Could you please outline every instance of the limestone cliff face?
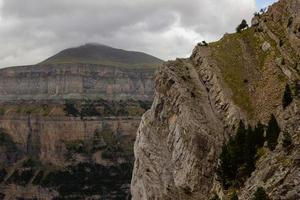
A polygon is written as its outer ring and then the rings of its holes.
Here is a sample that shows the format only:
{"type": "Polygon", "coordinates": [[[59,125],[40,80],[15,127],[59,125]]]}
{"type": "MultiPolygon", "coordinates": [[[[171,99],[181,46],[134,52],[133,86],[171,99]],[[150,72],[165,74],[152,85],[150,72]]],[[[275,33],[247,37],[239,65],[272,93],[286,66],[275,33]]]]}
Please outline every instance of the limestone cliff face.
{"type": "Polygon", "coordinates": [[[134,173],[132,181],[132,189],[133,199],[150,199],[154,198],[163,199],[185,199],[206,198],[206,194],[210,192],[214,176],[214,167],[221,147],[227,136],[227,131],[231,129],[227,124],[234,124],[242,115],[237,107],[228,101],[225,93],[221,89],[221,84],[216,75],[209,71],[214,70],[204,63],[208,62],[204,58],[203,63],[203,77],[198,69],[188,60],[179,60],[168,63],[161,68],[156,78],[156,95],[151,110],[144,115],[138,131],[135,146],[135,153],[136,159],[134,173]],[[207,76],[204,72],[208,72],[207,76]]]}
{"type": "Polygon", "coordinates": [[[153,95],[153,76],[155,68],[114,67],[94,64],[71,64],[54,64],[18,67],[13,67],[0,70],[0,75],[1,79],[0,84],[0,100],[11,100],[22,99],[29,100],[34,99],[38,100],[65,99],[80,99],[84,98],[93,99],[98,99],[100,98],[113,100],[130,99],[151,100],[153,95]]]}
{"type": "Polygon", "coordinates": [[[138,126],[140,119],[139,117],[108,117],[104,118],[98,117],[88,117],[83,120],[79,117],[66,117],[64,116],[48,117],[37,115],[26,115],[24,116],[17,115],[13,116],[0,116],[0,127],[8,133],[23,153],[26,154],[37,157],[41,162],[59,166],[65,166],[67,162],[65,154],[67,154],[66,143],[74,141],[83,141],[91,139],[95,136],[96,131],[101,131],[105,128],[109,128],[112,132],[114,134],[130,144],[135,139],[135,132],[138,126]]]}
{"type": "Polygon", "coordinates": [[[128,184],[131,174],[133,157],[132,150],[136,130],[140,121],[140,117],[110,117],[104,118],[94,117],[86,118],[83,120],[79,117],[65,117],[23,116],[18,115],[14,116],[2,116],[0,120],[1,130],[7,132],[15,145],[12,153],[10,148],[1,148],[1,168],[2,172],[1,177],[0,192],[5,195],[5,199],[28,198],[52,199],[56,197],[67,197],[68,194],[77,195],[81,198],[85,198],[93,194],[103,193],[102,197],[109,199],[121,198],[126,199],[129,195],[128,184]],[[98,189],[87,192],[78,189],[78,195],[74,189],[69,190],[70,193],[63,192],[67,186],[66,184],[83,184],[80,180],[77,183],[75,177],[78,172],[76,171],[78,166],[84,166],[84,170],[90,170],[85,174],[87,180],[85,184],[91,187],[98,187],[98,189]],[[60,173],[63,177],[67,173],[64,168],[74,172],[70,177],[71,183],[65,183],[55,179],[56,173],[60,173]],[[99,173],[94,177],[89,177],[91,173],[99,173]],[[27,166],[27,163],[33,161],[37,163],[27,166]],[[101,178],[96,184],[94,178],[101,178]],[[24,178],[27,171],[29,179],[24,178]],[[44,175],[43,179],[37,177],[44,175]],[[115,183],[113,187],[108,186],[115,183]],[[122,171],[118,170],[123,167],[122,171]]]}
{"type": "Polygon", "coordinates": [[[271,114],[275,115],[279,122],[282,132],[287,132],[292,135],[294,146],[292,151],[288,156],[279,143],[275,151],[267,153],[257,161],[255,170],[246,182],[244,187],[239,188],[238,194],[241,199],[251,199],[256,188],[263,185],[272,199],[300,199],[299,182],[299,111],[299,100],[297,96],[298,92],[295,88],[293,103],[286,109],[282,109],[282,98],[286,84],[294,85],[299,79],[299,50],[300,38],[299,34],[300,20],[300,5],[298,0],[281,0],[270,8],[268,12],[259,14],[253,19],[251,28],[244,30],[240,33],[226,34],[220,41],[206,45],[201,43],[195,48],[191,57],[187,59],[179,59],[164,64],[157,73],[155,83],[155,98],[151,109],[144,114],[138,130],[134,149],[135,157],[135,162],[131,186],[133,200],[148,199],[210,199],[215,193],[226,200],[228,191],[223,190],[216,179],[216,169],[220,152],[224,143],[228,140],[229,136],[235,134],[235,130],[240,119],[252,126],[259,121],[266,123],[271,114]]]}

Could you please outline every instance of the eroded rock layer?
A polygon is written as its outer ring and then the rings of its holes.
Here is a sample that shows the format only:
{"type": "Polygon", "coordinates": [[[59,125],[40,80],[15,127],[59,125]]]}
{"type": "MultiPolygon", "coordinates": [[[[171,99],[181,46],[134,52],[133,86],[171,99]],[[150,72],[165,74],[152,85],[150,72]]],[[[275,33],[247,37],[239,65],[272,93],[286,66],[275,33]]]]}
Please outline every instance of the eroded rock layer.
{"type": "Polygon", "coordinates": [[[13,100],[20,99],[31,100],[33,99],[38,100],[81,99],[85,98],[92,99],[98,99],[100,98],[114,100],[125,100],[130,98],[144,100],[151,100],[153,95],[153,82],[152,80],[155,68],[119,67],[91,64],[77,64],[70,63],[68,64],[43,64],[32,66],[16,67],[12,67],[0,70],[0,100],[13,100]]]}

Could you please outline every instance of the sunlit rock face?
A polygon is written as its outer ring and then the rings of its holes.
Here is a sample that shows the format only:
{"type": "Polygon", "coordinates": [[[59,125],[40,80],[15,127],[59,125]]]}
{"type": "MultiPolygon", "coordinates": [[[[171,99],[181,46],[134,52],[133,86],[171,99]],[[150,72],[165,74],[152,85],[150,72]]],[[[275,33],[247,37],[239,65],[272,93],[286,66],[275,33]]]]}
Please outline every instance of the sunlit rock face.
{"type": "Polygon", "coordinates": [[[236,190],[239,199],[251,200],[257,187],[263,187],[267,194],[273,199],[300,199],[299,176],[299,153],[300,149],[299,124],[299,77],[300,11],[300,2],[296,0],[280,0],[265,12],[255,14],[252,27],[243,30],[239,33],[225,34],[221,40],[210,44],[200,43],[196,46],[190,58],[167,62],[159,70],[155,79],[155,96],[151,109],[144,114],[138,130],[134,148],[135,162],[131,184],[132,199],[137,200],[145,199],[174,200],[207,200],[217,195],[222,199],[231,199],[232,191],[236,190]],[[272,113],[274,114],[281,129],[276,149],[271,151],[264,147],[260,150],[262,155],[257,157],[255,169],[240,187],[224,190],[217,180],[216,171],[219,156],[222,151],[222,147],[230,138],[234,136],[240,120],[253,127],[259,121],[266,125],[272,113]],[[293,91],[293,101],[288,107],[284,108],[282,102],[284,91],[288,83],[293,91]],[[283,144],[285,133],[290,133],[293,143],[292,147],[287,151],[283,144]]]}

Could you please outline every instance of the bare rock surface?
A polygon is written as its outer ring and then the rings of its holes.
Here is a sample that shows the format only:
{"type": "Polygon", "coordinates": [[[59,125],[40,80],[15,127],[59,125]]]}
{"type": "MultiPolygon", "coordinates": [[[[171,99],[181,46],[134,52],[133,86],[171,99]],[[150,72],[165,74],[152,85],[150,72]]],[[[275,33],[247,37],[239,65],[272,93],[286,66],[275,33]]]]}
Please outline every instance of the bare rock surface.
{"type": "Polygon", "coordinates": [[[176,199],[180,200],[195,199],[203,200],[210,199],[216,194],[223,199],[228,199],[232,190],[223,190],[216,178],[216,168],[218,164],[218,158],[224,143],[228,141],[229,137],[234,135],[238,122],[242,119],[245,123],[253,126],[259,121],[266,125],[272,113],[276,116],[281,130],[279,138],[279,143],[274,151],[263,148],[264,154],[256,161],[256,169],[241,187],[235,188],[240,199],[252,199],[253,194],[258,187],[262,186],[272,199],[299,199],[299,165],[299,100],[296,95],[299,91],[295,84],[299,79],[299,50],[300,38],[298,32],[295,28],[300,26],[300,4],[298,0],[281,0],[269,8],[267,12],[256,15],[252,22],[253,26],[239,33],[227,34],[219,41],[211,43],[207,46],[199,45],[195,48],[190,58],[167,62],[157,72],[155,82],[155,96],[152,108],[143,115],[138,131],[134,149],[135,157],[135,164],[131,184],[132,200],[162,199],[176,199]],[[295,95],[293,102],[283,110],[282,99],[286,84],[296,88],[292,91],[295,95]],[[289,151],[282,144],[283,134],[287,132],[292,136],[293,146],[289,151]]]}

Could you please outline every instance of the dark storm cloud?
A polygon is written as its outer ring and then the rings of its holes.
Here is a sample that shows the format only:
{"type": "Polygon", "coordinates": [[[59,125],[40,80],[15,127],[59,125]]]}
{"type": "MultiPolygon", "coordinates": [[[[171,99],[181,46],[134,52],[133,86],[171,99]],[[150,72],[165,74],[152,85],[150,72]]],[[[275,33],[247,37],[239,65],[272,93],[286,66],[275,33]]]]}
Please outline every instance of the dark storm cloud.
{"type": "Polygon", "coordinates": [[[27,64],[38,62],[62,49],[83,44],[89,42],[97,42],[120,48],[143,51],[159,57],[165,59],[188,55],[197,41],[204,39],[213,40],[220,37],[222,33],[233,30],[236,25],[243,18],[249,19],[255,9],[255,0],[145,0],[42,0],[0,0],[0,42],[1,46],[0,57],[0,67],[12,65],[27,64]]]}

